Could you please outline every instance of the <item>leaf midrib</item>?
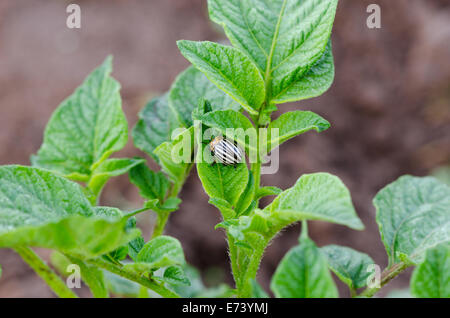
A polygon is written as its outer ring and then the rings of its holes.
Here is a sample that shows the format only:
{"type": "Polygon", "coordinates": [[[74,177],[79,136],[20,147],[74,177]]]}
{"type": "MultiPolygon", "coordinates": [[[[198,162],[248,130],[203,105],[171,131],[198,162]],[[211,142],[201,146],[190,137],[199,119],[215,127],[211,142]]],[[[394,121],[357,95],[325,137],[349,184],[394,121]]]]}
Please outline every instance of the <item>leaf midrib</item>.
{"type": "Polygon", "coordinates": [[[270,85],[271,81],[270,77],[272,72],[271,70],[273,57],[275,49],[278,39],[279,32],[281,24],[282,17],[283,17],[287,2],[287,0],[284,0],[282,5],[280,11],[275,29],[274,34],[274,38],[273,36],[271,47],[268,58],[267,63],[265,74],[265,81],[266,91],[267,97],[269,91],[268,89],[270,85]]]}
{"type": "Polygon", "coordinates": [[[322,22],[322,18],[327,14],[331,4],[329,4],[326,10],[320,17],[320,18],[314,26],[313,31],[307,34],[304,41],[296,48],[287,55],[283,60],[278,63],[276,67],[274,67],[271,71],[271,73],[277,69],[287,61],[292,56],[298,51],[309,38],[313,32],[317,29],[316,26],[320,24],[322,22]]]}
{"type": "MultiPolygon", "coordinates": [[[[206,64],[213,68],[214,70],[218,72],[235,91],[238,92],[240,99],[243,99],[240,101],[236,100],[231,94],[230,96],[231,98],[243,106],[248,112],[252,114],[257,114],[256,110],[251,107],[249,101],[248,102],[245,96],[244,98],[243,92],[235,86],[235,84],[231,81],[229,77],[224,74],[221,70],[214,65],[208,60],[202,58],[201,60],[206,64]]],[[[212,81],[209,77],[209,76],[205,74],[206,77],[212,81]]],[[[191,47],[187,49],[192,52],[191,47]]],[[[209,49],[207,50],[211,53],[209,49]]],[[[186,46],[184,47],[187,48],[186,46]]]]}
{"type": "MultiPolygon", "coordinates": [[[[256,37],[253,32],[253,30],[249,27],[248,20],[246,15],[242,15],[244,22],[248,31],[254,40],[257,45],[263,53],[266,58],[268,58],[268,55],[264,48],[262,46],[260,42],[256,37]]],[[[243,1],[239,1],[239,6],[241,10],[241,12],[243,11],[242,6],[243,1]]],[[[255,64],[257,64],[256,62],[255,64]]],[[[220,4],[220,1],[219,2],[220,4]]],[[[258,67],[259,69],[259,66],[258,67]]]]}
{"type": "MultiPolygon", "coordinates": [[[[391,256],[392,260],[392,264],[394,264],[396,257],[395,253],[397,249],[395,247],[397,246],[395,246],[397,242],[398,236],[400,229],[405,223],[406,222],[411,220],[417,217],[419,217],[423,216],[423,214],[428,212],[432,210],[432,208],[429,209],[425,211],[422,211],[421,208],[425,205],[429,205],[430,203],[422,203],[414,212],[405,214],[398,226],[395,230],[394,233],[390,247],[391,249],[392,254],[391,256]]],[[[422,246],[420,245],[433,233],[438,229],[439,229],[443,226],[450,222],[448,222],[443,225],[434,229],[429,233],[428,233],[418,246],[422,246]]],[[[409,255],[407,256],[412,257],[417,249],[417,248],[409,255]]],[[[439,204],[439,202],[435,202],[430,205],[435,206],[439,204]]]]}

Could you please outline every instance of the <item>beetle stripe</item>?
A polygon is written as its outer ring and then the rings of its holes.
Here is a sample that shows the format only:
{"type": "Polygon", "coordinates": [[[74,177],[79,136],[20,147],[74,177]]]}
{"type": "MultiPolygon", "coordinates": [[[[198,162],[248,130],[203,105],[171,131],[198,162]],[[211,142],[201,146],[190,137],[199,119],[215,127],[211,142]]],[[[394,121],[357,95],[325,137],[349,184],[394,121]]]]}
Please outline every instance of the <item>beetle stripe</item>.
{"type": "Polygon", "coordinates": [[[239,148],[235,145],[228,141],[225,141],[226,146],[229,150],[235,157],[235,159],[241,159],[241,156],[239,148]]]}
{"type": "Polygon", "coordinates": [[[220,147],[216,147],[216,151],[222,162],[227,164],[231,164],[235,163],[233,158],[230,154],[226,149],[224,145],[220,145],[220,147]]]}
{"type": "Polygon", "coordinates": [[[239,148],[233,144],[232,144],[229,142],[227,142],[227,148],[230,150],[230,154],[232,154],[234,158],[235,161],[240,161],[241,159],[241,154],[239,148]]]}
{"type": "Polygon", "coordinates": [[[212,149],[215,158],[220,162],[225,165],[230,165],[240,163],[242,159],[242,154],[240,149],[234,144],[226,139],[223,139],[213,144],[212,149]]]}
{"type": "Polygon", "coordinates": [[[234,162],[234,160],[232,156],[227,152],[224,149],[220,148],[219,148],[217,152],[217,154],[221,161],[226,164],[233,164],[234,162]]]}

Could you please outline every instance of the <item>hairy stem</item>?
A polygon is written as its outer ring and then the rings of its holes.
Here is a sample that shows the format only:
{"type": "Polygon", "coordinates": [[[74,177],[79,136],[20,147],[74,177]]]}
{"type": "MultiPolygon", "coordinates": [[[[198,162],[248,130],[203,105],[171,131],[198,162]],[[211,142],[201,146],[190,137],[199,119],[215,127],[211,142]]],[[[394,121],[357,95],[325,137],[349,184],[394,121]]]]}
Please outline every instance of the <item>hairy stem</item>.
{"type": "Polygon", "coordinates": [[[239,271],[237,260],[237,247],[235,246],[233,237],[227,233],[228,242],[229,250],[229,254],[233,276],[234,277],[236,286],[240,285],[239,277],[237,274],[239,271]]]}
{"type": "Polygon", "coordinates": [[[250,256],[250,260],[240,281],[239,285],[237,285],[237,296],[240,298],[250,298],[252,295],[251,279],[255,279],[264,252],[265,246],[268,244],[264,243],[262,244],[265,245],[260,248],[256,248],[250,256]]]}
{"type": "Polygon", "coordinates": [[[358,296],[365,297],[371,297],[375,295],[381,288],[393,279],[399,274],[409,267],[409,265],[402,262],[400,262],[385,270],[383,272],[381,276],[381,278],[380,287],[367,288],[358,296]]]}
{"type": "Polygon", "coordinates": [[[28,265],[41,277],[58,297],[63,298],[77,298],[77,295],[71,290],[67,286],[57,274],[51,269],[48,266],[31,248],[25,247],[17,247],[14,249],[28,265]]]}
{"type": "MultiPolygon", "coordinates": [[[[257,162],[251,164],[251,169],[255,182],[255,196],[260,187],[261,177],[261,167],[260,144],[260,140],[259,128],[268,124],[265,117],[262,123],[261,116],[267,106],[269,106],[271,98],[271,84],[272,80],[271,73],[272,61],[280,28],[282,16],[283,16],[286,5],[286,1],[284,1],[280,11],[269,55],[267,61],[264,77],[266,92],[265,98],[258,115],[254,120],[254,123],[257,130],[257,162]]],[[[256,278],[256,276],[263,253],[268,241],[260,243],[264,244],[254,250],[250,257],[250,260],[245,269],[237,269],[238,272],[232,271],[236,281],[240,280],[237,289],[238,297],[251,297],[251,289],[250,280],[256,278]]]]}
{"type": "Polygon", "coordinates": [[[135,282],[152,290],[162,296],[166,298],[179,298],[179,295],[166,288],[165,286],[157,284],[157,283],[134,272],[127,270],[122,267],[103,260],[100,258],[94,258],[96,259],[91,259],[87,261],[87,262],[100,268],[102,268],[127,279],[135,282]]]}

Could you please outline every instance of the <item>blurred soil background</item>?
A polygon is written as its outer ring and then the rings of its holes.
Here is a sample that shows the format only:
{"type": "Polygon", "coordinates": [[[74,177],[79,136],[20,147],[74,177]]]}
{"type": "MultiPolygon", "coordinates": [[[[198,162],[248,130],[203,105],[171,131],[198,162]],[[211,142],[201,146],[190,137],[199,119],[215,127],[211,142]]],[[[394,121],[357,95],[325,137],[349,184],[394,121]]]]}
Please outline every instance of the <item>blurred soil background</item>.
{"type": "MultiPolygon", "coordinates": [[[[332,37],[336,71],[335,82],[329,91],[319,98],[280,106],[279,113],[294,109],[311,110],[320,114],[332,123],[332,128],[320,134],[309,133],[285,143],[280,150],[280,169],[278,174],[263,176],[263,184],[286,188],[291,186],[301,174],[323,171],[338,175],[350,189],[358,213],[367,228],[361,232],[324,222],[311,222],[310,234],[319,246],[330,244],[346,245],[367,253],[383,268],[387,265],[387,258],[377,229],[372,199],[379,189],[404,174],[427,175],[435,168],[450,163],[450,3],[446,0],[340,0],[332,37]],[[366,28],[366,8],[371,3],[379,3],[382,11],[382,29],[366,28]]],[[[150,97],[167,91],[176,75],[189,65],[177,50],[176,41],[180,39],[222,41],[225,35],[208,20],[206,0],[99,0],[95,1],[19,0],[1,0],[0,5],[0,164],[29,164],[29,156],[38,150],[46,123],[55,109],[109,53],[114,55],[114,76],[122,85],[123,106],[131,129],[137,120],[137,114],[150,97]],[[66,24],[66,7],[70,2],[81,5],[82,29],[67,29],[66,24]]],[[[221,281],[232,283],[228,261],[224,232],[213,228],[220,220],[218,211],[207,203],[208,199],[194,170],[181,194],[183,201],[180,210],[172,214],[166,233],[175,236],[182,242],[188,262],[199,268],[208,284],[213,285],[221,281]]],[[[0,279],[0,297],[53,297],[51,291],[13,251],[1,249],[0,254],[3,275],[0,279]]],[[[281,258],[297,241],[301,225],[295,225],[285,230],[267,249],[257,278],[267,291],[270,278],[281,258]]],[[[127,209],[138,208],[142,202],[136,189],[123,176],[112,179],[104,190],[101,203],[127,209]]],[[[406,273],[383,289],[382,296],[392,289],[407,287],[409,278],[406,273]]],[[[149,213],[139,216],[139,222],[148,236],[154,216],[149,213]]],[[[128,147],[114,156],[144,156],[129,141],[128,147]]],[[[340,295],[348,296],[345,287],[339,283],[340,295]]],[[[49,251],[39,250],[40,254],[48,259],[49,251]]],[[[156,169],[156,164],[149,159],[150,165],[156,169]]],[[[90,295],[83,289],[82,296],[90,295]]]]}

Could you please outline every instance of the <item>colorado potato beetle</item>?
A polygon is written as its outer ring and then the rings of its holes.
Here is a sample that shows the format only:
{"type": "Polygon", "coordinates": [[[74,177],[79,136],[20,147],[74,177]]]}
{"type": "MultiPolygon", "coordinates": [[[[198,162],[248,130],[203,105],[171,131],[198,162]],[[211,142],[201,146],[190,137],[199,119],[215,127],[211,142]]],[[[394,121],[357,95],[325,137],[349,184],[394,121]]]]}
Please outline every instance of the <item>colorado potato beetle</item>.
{"type": "Polygon", "coordinates": [[[242,153],[240,149],[235,144],[224,138],[220,136],[218,136],[211,141],[209,145],[214,158],[215,158],[216,162],[221,163],[225,165],[234,165],[240,163],[242,160],[242,153]]]}

